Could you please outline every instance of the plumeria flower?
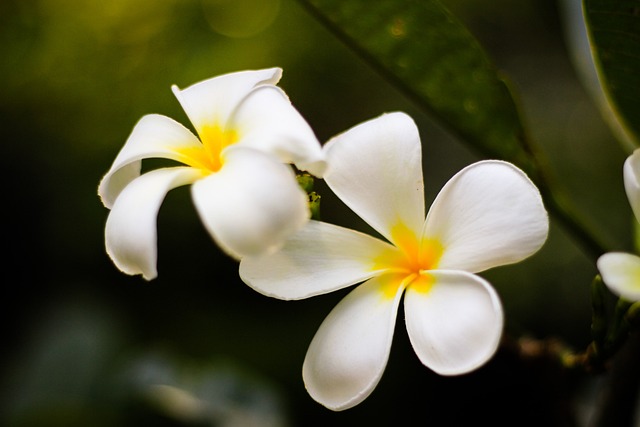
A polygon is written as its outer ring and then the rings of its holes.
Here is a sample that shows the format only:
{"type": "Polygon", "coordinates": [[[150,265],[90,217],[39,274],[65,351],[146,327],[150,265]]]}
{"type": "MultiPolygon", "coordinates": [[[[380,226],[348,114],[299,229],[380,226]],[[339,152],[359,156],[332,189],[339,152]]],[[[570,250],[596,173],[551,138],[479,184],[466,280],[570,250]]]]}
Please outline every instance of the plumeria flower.
{"type": "Polygon", "coordinates": [[[420,138],[415,123],[404,113],[389,113],[359,125],[332,139],[326,146],[329,165],[324,177],[328,185],[339,198],[388,241],[320,221],[312,221],[290,238],[280,250],[268,255],[244,258],[240,264],[240,275],[247,284],[265,295],[288,300],[305,298],[330,292],[362,282],[339,303],[323,322],[310,345],[303,366],[305,387],[313,398],[332,410],[348,409],[363,401],[377,385],[387,364],[398,308],[403,295],[406,325],[412,346],[423,365],[442,375],[464,374],[483,365],[497,350],[503,327],[503,310],[497,293],[487,281],[475,274],[492,267],[517,262],[531,255],[541,247],[548,234],[548,217],[538,190],[521,170],[503,161],[482,161],[466,167],[448,182],[433,203],[425,220],[425,209],[420,138]]]}
{"type": "Polygon", "coordinates": [[[193,85],[182,91],[173,85],[174,93],[196,130],[198,137],[179,123],[165,116],[154,114],[144,116],[137,124],[109,170],[100,183],[98,191],[104,205],[111,210],[106,223],[105,238],[107,252],[120,270],[131,275],[140,274],[149,281],[157,276],[157,214],[167,192],[179,186],[191,184],[191,194],[199,216],[214,240],[225,252],[236,259],[274,250],[280,246],[289,235],[303,226],[310,217],[306,195],[298,185],[290,163],[317,176],[322,176],[325,164],[322,148],[312,130],[277,84],[282,73],[280,68],[226,74],[193,85]],[[161,158],[177,161],[179,165],[160,168],[141,174],[142,159],[161,158]]]}
{"type": "MultiPolygon", "coordinates": [[[[600,256],[597,262],[597,266],[603,281],[612,292],[618,296],[630,301],[640,301],[640,257],[634,254],[619,252],[611,252],[600,256]]],[[[640,221],[640,149],[636,149],[626,160],[623,166],[623,179],[626,193],[636,220],[640,221]]]]}

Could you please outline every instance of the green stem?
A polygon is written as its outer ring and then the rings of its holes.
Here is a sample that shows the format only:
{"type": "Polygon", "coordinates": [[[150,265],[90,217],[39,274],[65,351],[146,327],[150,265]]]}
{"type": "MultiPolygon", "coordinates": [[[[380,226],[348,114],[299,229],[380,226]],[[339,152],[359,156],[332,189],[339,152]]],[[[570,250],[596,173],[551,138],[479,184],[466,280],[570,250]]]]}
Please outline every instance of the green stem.
{"type": "Polygon", "coordinates": [[[609,329],[609,333],[606,338],[604,347],[605,355],[608,356],[615,354],[620,347],[626,340],[631,328],[628,320],[628,312],[631,307],[631,302],[619,298],[616,304],[609,329]]]}
{"type": "Polygon", "coordinates": [[[639,301],[632,304],[628,310],[625,316],[626,321],[631,329],[640,329],[640,301],[639,301]]]}
{"type": "Polygon", "coordinates": [[[600,276],[596,275],[591,285],[592,316],[591,331],[593,340],[591,346],[587,351],[591,363],[595,365],[601,365],[604,345],[607,327],[606,308],[606,302],[607,290],[600,276]]]}

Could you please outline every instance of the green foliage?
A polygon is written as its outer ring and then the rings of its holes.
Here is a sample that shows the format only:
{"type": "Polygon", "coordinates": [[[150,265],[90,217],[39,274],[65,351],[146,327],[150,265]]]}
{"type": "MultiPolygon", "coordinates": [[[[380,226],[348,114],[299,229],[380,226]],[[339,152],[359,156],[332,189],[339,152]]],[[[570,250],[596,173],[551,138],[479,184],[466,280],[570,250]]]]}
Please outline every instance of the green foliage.
{"type": "Polygon", "coordinates": [[[640,5],[640,1],[636,0],[613,1],[603,0],[584,0],[585,18],[599,76],[613,110],[626,134],[636,145],[640,145],[640,67],[640,5]]]}
{"type": "Polygon", "coordinates": [[[530,173],[534,172],[532,160],[525,139],[525,132],[519,116],[518,109],[507,84],[475,38],[438,0],[419,1],[411,0],[383,1],[355,0],[347,2],[339,0],[300,0],[348,45],[416,103],[430,111],[452,130],[485,155],[511,161],[530,173]]]}

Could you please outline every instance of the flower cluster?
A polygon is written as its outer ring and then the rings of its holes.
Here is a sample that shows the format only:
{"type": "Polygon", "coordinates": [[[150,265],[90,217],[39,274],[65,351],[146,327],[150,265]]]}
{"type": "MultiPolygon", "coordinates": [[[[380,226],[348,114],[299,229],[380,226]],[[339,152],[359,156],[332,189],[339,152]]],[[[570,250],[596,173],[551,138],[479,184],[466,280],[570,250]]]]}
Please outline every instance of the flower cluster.
{"type": "MultiPolygon", "coordinates": [[[[640,301],[640,257],[636,255],[622,252],[610,252],[598,257],[597,266],[603,281],[614,294],[629,301],[640,301]]],[[[640,149],[636,149],[626,160],[623,166],[623,179],[625,190],[633,212],[637,221],[640,221],[640,149]]]]}
{"type": "Polygon", "coordinates": [[[165,116],[149,115],[140,120],[99,186],[99,193],[109,212],[105,235],[107,252],[120,270],[149,279],[156,277],[156,214],[166,193],[177,186],[191,184],[193,200],[204,225],[221,249],[239,261],[240,278],[252,288],[267,296],[290,300],[306,298],[357,285],[329,314],[311,342],[302,368],[306,389],[315,400],[333,410],[343,410],[361,403],[375,388],[384,371],[389,356],[399,305],[404,301],[405,322],[412,347],[423,365],[442,375],[461,375],[482,366],[497,352],[504,323],[501,301],[494,288],[477,273],[494,267],[518,262],[537,252],[547,238],[549,221],[538,189],[521,170],[506,161],[488,160],[471,164],[452,177],[426,212],[422,168],[421,138],[413,119],[401,112],[387,113],[351,128],[321,145],[308,125],[276,84],[281,74],[280,68],[226,74],[174,92],[200,137],[165,116]],[[288,162],[326,181],[331,191],[383,237],[379,238],[310,218],[307,201],[288,162]],[[141,160],[152,157],[172,159],[183,165],[141,173],[141,160]]]}

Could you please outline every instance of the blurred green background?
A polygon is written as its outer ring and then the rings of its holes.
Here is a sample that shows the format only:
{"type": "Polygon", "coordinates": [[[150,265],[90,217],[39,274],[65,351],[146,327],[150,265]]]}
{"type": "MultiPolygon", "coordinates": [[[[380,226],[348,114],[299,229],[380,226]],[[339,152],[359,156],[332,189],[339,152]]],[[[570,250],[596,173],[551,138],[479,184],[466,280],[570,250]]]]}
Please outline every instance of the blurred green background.
{"type": "MultiPolygon", "coordinates": [[[[151,282],[119,273],[104,252],[103,229],[108,212],[97,197],[97,186],[138,119],[146,113],[162,113],[188,125],[186,116],[170,91],[222,73],[278,66],[285,69],[281,85],[322,140],[384,112],[402,110],[415,117],[423,140],[425,184],[429,203],[452,174],[480,157],[425,112],[420,111],[337,40],[294,0],[5,0],[0,3],[0,121],[8,154],[4,205],[5,228],[3,313],[7,330],[0,381],[0,423],[12,426],[292,426],[397,425],[401,417],[432,425],[456,425],[481,419],[501,425],[569,425],[588,416],[590,382],[574,381],[532,360],[522,360],[504,348],[485,367],[463,377],[441,378],[422,366],[411,349],[400,313],[386,374],[372,395],[359,406],[338,414],[325,409],[307,396],[300,372],[306,349],[322,320],[348,290],[297,302],[278,301],[258,294],[239,281],[236,263],[222,254],[209,238],[196,215],[187,187],[169,192],[158,217],[159,278],[151,282]]],[[[627,153],[611,134],[578,77],[565,41],[562,5],[552,0],[449,1],[444,2],[466,23],[514,85],[527,124],[561,186],[611,249],[631,250],[631,213],[622,185],[622,163],[627,153]]],[[[483,273],[501,293],[506,313],[506,332],[511,336],[554,337],[581,351],[590,341],[589,285],[596,272],[593,262],[553,220],[548,242],[540,252],[522,263],[483,273]]],[[[323,220],[369,231],[318,181],[323,220]]]]}

